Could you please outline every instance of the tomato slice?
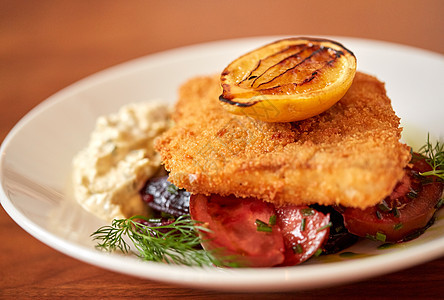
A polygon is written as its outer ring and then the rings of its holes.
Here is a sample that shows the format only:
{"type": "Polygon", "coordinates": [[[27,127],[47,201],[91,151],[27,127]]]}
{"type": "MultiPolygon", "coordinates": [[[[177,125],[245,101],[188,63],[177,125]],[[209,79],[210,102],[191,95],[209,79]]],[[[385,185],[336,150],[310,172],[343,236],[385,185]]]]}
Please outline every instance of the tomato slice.
{"type": "Polygon", "coordinates": [[[439,201],[443,191],[444,183],[436,181],[433,176],[427,177],[422,177],[417,173],[431,170],[431,168],[423,159],[415,161],[411,168],[406,168],[406,174],[389,197],[385,198],[382,204],[362,210],[355,208],[347,208],[342,211],[345,226],[350,232],[359,236],[368,237],[373,237],[380,241],[393,242],[398,242],[408,240],[414,237],[428,225],[436,210],[436,206],[439,201]]]}
{"type": "Polygon", "coordinates": [[[223,197],[216,195],[212,195],[208,197],[203,195],[192,195],[190,199],[190,213],[193,220],[202,222],[212,231],[209,233],[201,233],[203,236],[203,247],[207,250],[211,250],[218,249],[213,253],[219,258],[229,263],[235,263],[240,266],[251,267],[269,267],[281,264],[284,260],[284,244],[282,234],[278,225],[268,225],[271,216],[275,216],[275,210],[273,205],[251,198],[241,199],[233,196],[223,197]],[[266,231],[261,231],[261,229],[266,229],[266,231]]]}
{"type": "Polygon", "coordinates": [[[307,206],[284,206],[276,209],[278,223],[283,233],[285,246],[285,260],[282,265],[289,266],[298,264],[304,262],[316,253],[328,238],[329,234],[330,217],[329,214],[325,215],[318,211],[307,206]]]}

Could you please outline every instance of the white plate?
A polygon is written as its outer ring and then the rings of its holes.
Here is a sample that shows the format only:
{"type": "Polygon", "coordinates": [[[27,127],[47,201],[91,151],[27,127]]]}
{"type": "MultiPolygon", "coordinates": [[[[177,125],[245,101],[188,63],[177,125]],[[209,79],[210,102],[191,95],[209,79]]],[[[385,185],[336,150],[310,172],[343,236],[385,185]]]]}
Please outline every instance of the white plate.
{"type": "MultiPolygon", "coordinates": [[[[360,280],[415,265],[444,255],[444,213],[440,214],[437,223],[418,239],[386,250],[377,250],[374,242],[364,241],[347,250],[362,254],[350,259],[334,255],[312,260],[308,263],[294,267],[263,269],[203,269],[144,262],[132,257],[115,254],[106,254],[95,250],[90,234],[105,223],[81,209],[74,201],[70,189],[71,160],[74,154],[84,146],[98,116],[114,112],[125,103],[157,98],[175,101],[178,86],[191,76],[220,72],[231,60],[256,47],[272,41],[278,37],[264,37],[216,42],[173,50],[141,58],[109,69],[87,78],[59,92],[35,108],[16,125],[2,144],[0,165],[1,187],[1,203],[10,216],[29,233],[46,244],[72,257],[104,268],[131,275],[189,286],[225,290],[259,291],[307,289],[360,280]]],[[[355,52],[358,59],[358,69],[377,76],[385,82],[395,110],[406,126],[404,139],[415,145],[424,144],[427,131],[436,137],[444,138],[442,119],[444,108],[444,61],[443,56],[417,49],[387,43],[357,39],[333,37],[355,52]]]]}

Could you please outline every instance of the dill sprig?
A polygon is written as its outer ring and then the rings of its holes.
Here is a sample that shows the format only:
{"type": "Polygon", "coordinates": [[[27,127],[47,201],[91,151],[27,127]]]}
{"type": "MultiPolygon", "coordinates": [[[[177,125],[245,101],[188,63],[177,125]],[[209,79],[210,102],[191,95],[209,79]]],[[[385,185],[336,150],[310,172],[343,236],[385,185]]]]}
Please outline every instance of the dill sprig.
{"type": "Polygon", "coordinates": [[[419,153],[425,156],[426,162],[432,167],[431,171],[420,173],[420,175],[425,176],[435,176],[444,181],[444,143],[440,143],[438,140],[434,146],[430,141],[430,136],[428,133],[426,144],[419,149],[419,153]]]}
{"type": "Polygon", "coordinates": [[[103,226],[91,235],[93,239],[99,241],[96,247],[109,252],[120,250],[124,253],[128,253],[132,247],[125,241],[125,236],[129,239],[137,250],[141,258],[149,261],[162,262],[170,264],[180,264],[190,266],[204,266],[221,265],[220,261],[214,257],[213,253],[199,248],[201,240],[197,231],[209,232],[209,230],[187,216],[178,217],[175,221],[167,225],[153,226],[144,225],[142,221],[151,222],[152,220],[143,216],[134,216],[127,219],[115,219],[110,226],[103,226]]]}

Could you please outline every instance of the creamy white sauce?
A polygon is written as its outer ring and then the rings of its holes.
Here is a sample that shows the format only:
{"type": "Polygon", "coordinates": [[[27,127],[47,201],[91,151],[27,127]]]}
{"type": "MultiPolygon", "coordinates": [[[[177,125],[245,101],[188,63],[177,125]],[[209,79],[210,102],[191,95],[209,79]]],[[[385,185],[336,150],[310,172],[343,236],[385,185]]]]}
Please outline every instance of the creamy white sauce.
{"type": "Polygon", "coordinates": [[[115,114],[99,117],[94,130],[91,134],[89,144],[73,158],[73,182],[75,198],[84,208],[102,219],[109,221],[115,218],[124,218],[139,214],[146,214],[148,211],[147,207],[140,198],[139,191],[147,180],[159,171],[161,164],[160,156],[153,148],[154,139],[170,127],[170,111],[167,105],[157,102],[150,102],[146,103],[134,103],[123,107],[115,114]]]}

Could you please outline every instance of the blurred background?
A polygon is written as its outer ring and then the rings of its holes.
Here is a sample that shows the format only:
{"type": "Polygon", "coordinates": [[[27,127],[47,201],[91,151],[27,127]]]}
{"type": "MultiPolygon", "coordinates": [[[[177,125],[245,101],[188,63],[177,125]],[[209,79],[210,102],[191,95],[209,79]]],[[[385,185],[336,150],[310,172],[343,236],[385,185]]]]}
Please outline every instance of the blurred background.
{"type": "Polygon", "coordinates": [[[185,1],[177,0],[150,1],[136,0],[70,0],[48,1],[0,0],[0,103],[3,109],[14,110],[14,113],[2,114],[0,140],[4,138],[11,127],[35,105],[62,88],[86,76],[113,65],[148,54],[176,47],[216,40],[265,35],[324,35],[347,36],[388,41],[422,48],[437,52],[444,53],[444,0],[392,0],[350,1],[346,0],[324,1],[303,1],[229,0],[219,1],[189,0],[185,1]]]}

